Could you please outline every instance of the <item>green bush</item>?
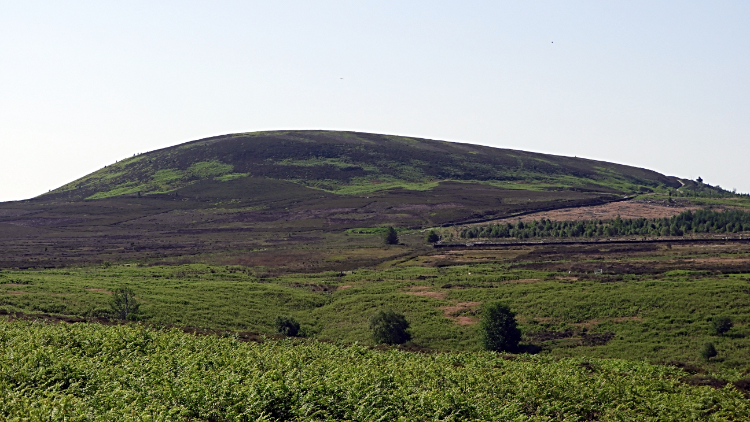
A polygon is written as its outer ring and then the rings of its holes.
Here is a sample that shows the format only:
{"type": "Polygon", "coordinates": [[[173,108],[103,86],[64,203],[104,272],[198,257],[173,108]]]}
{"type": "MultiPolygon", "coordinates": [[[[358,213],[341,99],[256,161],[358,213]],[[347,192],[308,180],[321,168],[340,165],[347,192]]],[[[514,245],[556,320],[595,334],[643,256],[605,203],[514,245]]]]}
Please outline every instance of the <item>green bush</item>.
{"type": "Polygon", "coordinates": [[[374,341],[379,344],[383,343],[388,344],[401,344],[405,343],[411,339],[411,334],[408,332],[409,324],[404,315],[390,310],[386,311],[380,310],[370,320],[370,327],[374,341]]]}
{"type": "Polygon", "coordinates": [[[518,348],[518,344],[521,338],[521,333],[517,326],[514,313],[505,305],[499,302],[488,305],[482,312],[481,329],[481,338],[483,347],[487,350],[502,352],[502,351],[515,352],[518,348]]]}
{"type": "Polygon", "coordinates": [[[426,241],[429,243],[435,243],[439,241],[440,240],[440,236],[433,230],[431,230],[426,237],[426,241]]]}
{"type": "Polygon", "coordinates": [[[712,330],[715,335],[722,335],[729,331],[732,328],[733,324],[732,320],[728,317],[720,317],[712,319],[712,330]]]}
{"type": "Polygon", "coordinates": [[[123,320],[135,320],[139,316],[140,310],[140,304],[135,298],[133,291],[128,288],[123,287],[114,290],[110,302],[110,307],[114,317],[123,320]]]}
{"type": "Polygon", "coordinates": [[[276,331],[279,334],[289,337],[295,337],[299,336],[300,332],[300,325],[293,317],[288,317],[278,316],[275,321],[276,331]]]}
{"type": "Polygon", "coordinates": [[[706,342],[700,351],[700,354],[703,359],[708,360],[716,356],[717,356],[717,351],[713,343],[709,342],[707,344],[706,342]]]}
{"type": "Polygon", "coordinates": [[[393,227],[389,227],[385,233],[384,236],[384,243],[387,245],[396,245],[400,242],[399,241],[398,235],[396,231],[393,227]]]}

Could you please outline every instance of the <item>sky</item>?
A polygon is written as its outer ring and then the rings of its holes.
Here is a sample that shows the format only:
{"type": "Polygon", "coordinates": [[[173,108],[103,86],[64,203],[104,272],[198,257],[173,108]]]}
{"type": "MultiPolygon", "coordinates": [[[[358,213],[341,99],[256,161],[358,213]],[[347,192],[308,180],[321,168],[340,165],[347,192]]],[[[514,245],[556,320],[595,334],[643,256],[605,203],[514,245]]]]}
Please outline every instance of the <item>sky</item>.
{"type": "Polygon", "coordinates": [[[324,1],[127,0],[63,1],[0,0],[0,202],[32,198],[123,158],[201,138],[229,133],[289,129],[349,130],[420,137],[595,159],[647,168],[672,175],[750,193],[750,3],[746,1],[470,1],[324,1]]]}

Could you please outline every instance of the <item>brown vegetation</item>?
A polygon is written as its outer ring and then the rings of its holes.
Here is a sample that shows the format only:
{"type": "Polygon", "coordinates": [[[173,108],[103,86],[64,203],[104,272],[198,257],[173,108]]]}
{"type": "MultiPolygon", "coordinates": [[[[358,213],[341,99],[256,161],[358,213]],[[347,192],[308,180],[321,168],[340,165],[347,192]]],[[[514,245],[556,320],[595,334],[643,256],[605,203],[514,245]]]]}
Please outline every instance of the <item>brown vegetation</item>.
{"type": "Polygon", "coordinates": [[[683,203],[677,206],[660,203],[652,203],[641,201],[623,201],[601,205],[562,209],[529,214],[520,217],[495,220],[494,223],[500,223],[539,220],[543,218],[556,221],[601,220],[613,219],[619,216],[624,219],[641,218],[656,218],[671,217],[687,210],[693,210],[701,208],[687,203],[683,203]]]}
{"type": "Polygon", "coordinates": [[[460,302],[453,305],[440,307],[445,317],[453,320],[457,325],[472,325],[478,323],[479,319],[476,315],[481,302],[460,302]]]}

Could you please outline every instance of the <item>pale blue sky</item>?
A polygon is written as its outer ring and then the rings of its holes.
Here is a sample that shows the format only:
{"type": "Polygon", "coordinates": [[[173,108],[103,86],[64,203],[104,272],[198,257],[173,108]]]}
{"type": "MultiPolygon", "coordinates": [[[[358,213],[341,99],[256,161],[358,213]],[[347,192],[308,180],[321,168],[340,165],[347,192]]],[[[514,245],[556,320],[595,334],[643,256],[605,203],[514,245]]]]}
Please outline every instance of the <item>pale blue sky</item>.
{"type": "Polygon", "coordinates": [[[133,154],[219,134],[275,129],[334,129],[408,135],[604,160],[653,169],[669,175],[691,178],[702,176],[707,182],[750,193],[750,1],[309,1],[74,1],[0,0],[0,201],[30,198],[133,154]]]}

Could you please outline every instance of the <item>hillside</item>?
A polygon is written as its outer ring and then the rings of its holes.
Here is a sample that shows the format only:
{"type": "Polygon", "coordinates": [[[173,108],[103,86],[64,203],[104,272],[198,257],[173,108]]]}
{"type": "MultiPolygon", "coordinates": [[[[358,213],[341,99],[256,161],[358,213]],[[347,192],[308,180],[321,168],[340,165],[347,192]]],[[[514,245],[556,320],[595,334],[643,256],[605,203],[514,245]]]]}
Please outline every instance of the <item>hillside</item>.
{"type": "Polygon", "coordinates": [[[377,236],[353,239],[347,231],[391,226],[417,230],[514,216],[520,213],[591,206],[621,201],[623,197],[678,187],[683,181],[644,169],[603,162],[440,141],[353,132],[285,131],[236,134],[209,138],[146,153],[116,163],[34,199],[0,204],[0,268],[46,268],[93,263],[144,260],[151,262],[234,262],[278,268],[280,264],[299,270],[351,269],[371,265],[425,246],[421,240],[406,241],[405,250],[383,249],[377,236]]]}
{"type": "Polygon", "coordinates": [[[281,131],[234,134],[199,140],[143,154],[111,165],[44,195],[69,199],[97,199],[126,195],[165,193],[214,181],[225,183],[217,190],[234,190],[240,186],[229,183],[244,178],[259,178],[289,181],[304,186],[341,194],[361,194],[400,187],[411,190],[430,190],[447,181],[474,182],[498,187],[543,190],[577,189],[583,191],[607,193],[632,193],[660,187],[680,187],[678,180],[648,170],[604,162],[433,140],[353,132],[307,131],[281,131]]]}

